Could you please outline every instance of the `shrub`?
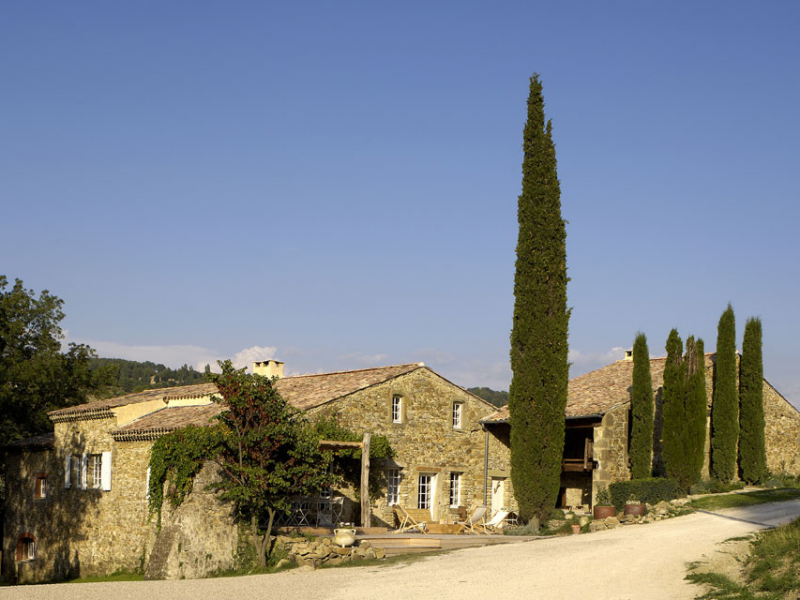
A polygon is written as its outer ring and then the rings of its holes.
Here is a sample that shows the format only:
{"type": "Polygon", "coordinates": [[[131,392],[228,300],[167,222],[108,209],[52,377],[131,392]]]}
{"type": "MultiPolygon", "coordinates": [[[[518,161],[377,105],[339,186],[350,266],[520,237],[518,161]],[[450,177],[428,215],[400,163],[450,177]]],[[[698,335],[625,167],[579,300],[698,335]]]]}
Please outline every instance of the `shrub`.
{"type": "Polygon", "coordinates": [[[690,494],[723,493],[741,489],[745,486],[744,482],[740,481],[733,481],[728,483],[724,483],[715,479],[705,479],[692,486],[690,490],[690,494]]]}
{"type": "Polygon", "coordinates": [[[608,506],[612,505],[612,498],[608,488],[603,488],[598,491],[595,504],[597,506],[608,506]]]}
{"type": "Polygon", "coordinates": [[[665,478],[645,478],[616,482],[609,485],[609,490],[611,498],[611,502],[618,510],[624,508],[626,501],[633,497],[638,498],[640,502],[654,504],[658,502],[671,500],[684,495],[677,481],[665,478]]]}

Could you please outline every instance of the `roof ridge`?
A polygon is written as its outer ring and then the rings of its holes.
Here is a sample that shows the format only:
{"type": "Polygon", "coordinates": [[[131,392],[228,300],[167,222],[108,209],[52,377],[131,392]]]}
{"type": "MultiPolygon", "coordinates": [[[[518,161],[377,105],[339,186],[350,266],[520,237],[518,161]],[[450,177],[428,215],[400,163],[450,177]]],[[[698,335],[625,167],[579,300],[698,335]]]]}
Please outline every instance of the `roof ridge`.
{"type": "Polygon", "coordinates": [[[351,370],[328,372],[314,373],[288,376],[280,378],[279,380],[294,379],[309,377],[317,377],[335,375],[357,373],[384,369],[404,367],[423,367],[426,365],[422,362],[416,363],[406,363],[394,365],[390,365],[351,370]]]}

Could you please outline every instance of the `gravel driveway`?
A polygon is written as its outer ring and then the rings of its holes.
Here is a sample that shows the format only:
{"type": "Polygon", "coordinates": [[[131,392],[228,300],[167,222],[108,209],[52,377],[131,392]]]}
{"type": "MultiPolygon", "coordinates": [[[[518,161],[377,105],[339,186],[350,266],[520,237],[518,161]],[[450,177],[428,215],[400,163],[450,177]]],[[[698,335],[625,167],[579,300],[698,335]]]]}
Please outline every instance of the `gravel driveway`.
{"type": "Polygon", "coordinates": [[[586,598],[613,600],[693,599],[701,590],[685,581],[686,563],[703,559],[713,554],[717,544],[729,538],[746,535],[766,526],[788,522],[800,514],[800,500],[741,509],[731,509],[714,513],[699,513],[647,525],[631,526],[584,535],[536,540],[524,543],[467,549],[430,557],[407,564],[307,571],[300,569],[269,575],[202,580],[101,583],[97,584],[22,586],[0,590],[1,599],[93,600],[158,599],[182,600],[253,599],[352,599],[409,600],[423,598],[447,599],[528,598],[547,600],[586,598]]]}

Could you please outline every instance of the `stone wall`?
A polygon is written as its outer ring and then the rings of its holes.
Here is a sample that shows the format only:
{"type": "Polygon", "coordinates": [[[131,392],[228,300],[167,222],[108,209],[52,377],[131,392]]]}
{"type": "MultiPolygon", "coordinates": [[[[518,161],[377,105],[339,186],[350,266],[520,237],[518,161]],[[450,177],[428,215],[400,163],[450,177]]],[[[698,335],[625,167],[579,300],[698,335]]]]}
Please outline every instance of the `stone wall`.
{"type": "Polygon", "coordinates": [[[778,393],[769,383],[764,381],[765,438],[767,453],[767,467],[773,474],[788,473],[796,476],[800,474],[800,412],[778,393]]]}
{"type": "Polygon", "coordinates": [[[112,439],[109,432],[117,426],[114,418],[99,419],[59,423],[55,427],[55,450],[12,455],[7,458],[8,498],[4,521],[3,579],[10,580],[16,576],[15,545],[20,532],[34,533],[37,544],[35,564],[22,565],[26,575],[37,581],[64,579],[70,577],[105,574],[116,571],[141,569],[153,537],[153,527],[148,521],[145,481],[150,442],[117,444],[112,439]],[[111,489],[107,491],[92,487],[91,477],[87,490],[76,486],[76,464],[72,465],[71,488],[65,489],[65,455],[99,454],[111,451],[111,489]],[[48,485],[47,498],[33,499],[33,485],[37,473],[46,473],[48,485]]]}
{"type": "Polygon", "coordinates": [[[162,522],[145,570],[145,579],[184,579],[204,577],[213,572],[235,568],[238,543],[238,526],[235,521],[232,504],[219,501],[216,493],[208,489],[209,484],[219,479],[219,466],[208,463],[195,478],[191,492],[179,507],[173,509],[167,501],[162,510],[162,522]]]}
{"type": "MultiPolygon", "coordinates": [[[[309,411],[309,418],[332,415],[343,425],[360,433],[367,432],[386,435],[396,453],[393,463],[370,465],[374,469],[401,468],[400,504],[415,509],[418,505],[418,478],[421,473],[433,475],[435,480],[433,497],[432,520],[455,520],[458,516],[457,510],[449,506],[449,477],[452,472],[461,473],[461,488],[460,505],[469,507],[483,503],[484,485],[483,478],[485,437],[479,421],[495,411],[495,407],[454,385],[427,369],[416,369],[410,373],[360,391],[309,411]],[[392,399],[396,395],[401,396],[404,407],[403,423],[393,423],[391,411],[392,399]],[[462,427],[456,430],[452,423],[452,402],[463,403],[462,427]]],[[[375,500],[373,511],[373,525],[392,524],[392,513],[384,495],[375,500]]],[[[349,515],[347,520],[356,521],[358,515],[349,515]]]]}
{"type": "Polygon", "coordinates": [[[611,482],[630,479],[630,473],[628,461],[629,402],[610,409],[604,416],[600,425],[594,428],[594,458],[599,465],[593,472],[592,504],[594,503],[598,490],[607,487],[611,482]]]}

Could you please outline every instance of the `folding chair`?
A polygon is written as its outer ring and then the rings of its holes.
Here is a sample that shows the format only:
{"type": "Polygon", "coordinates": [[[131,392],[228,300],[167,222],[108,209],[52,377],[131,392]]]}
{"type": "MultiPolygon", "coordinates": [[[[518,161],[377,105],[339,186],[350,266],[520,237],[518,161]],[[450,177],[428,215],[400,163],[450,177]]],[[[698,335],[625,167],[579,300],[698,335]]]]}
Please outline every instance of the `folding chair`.
{"type": "Polygon", "coordinates": [[[422,533],[426,533],[427,521],[418,521],[411,516],[401,505],[392,505],[395,521],[399,524],[398,528],[393,531],[393,533],[401,533],[403,532],[417,530],[422,533]]]}
{"type": "Polygon", "coordinates": [[[456,524],[461,525],[457,533],[465,532],[469,534],[480,534],[478,527],[483,523],[487,509],[487,506],[477,506],[474,510],[471,516],[466,520],[456,524]]]}

